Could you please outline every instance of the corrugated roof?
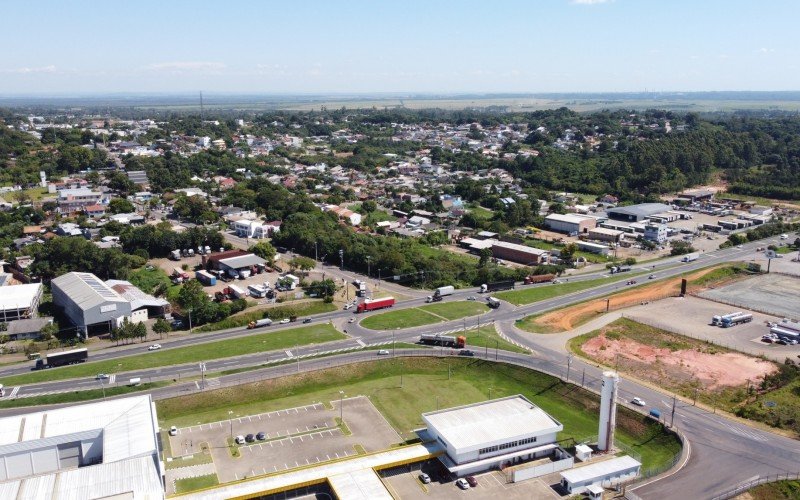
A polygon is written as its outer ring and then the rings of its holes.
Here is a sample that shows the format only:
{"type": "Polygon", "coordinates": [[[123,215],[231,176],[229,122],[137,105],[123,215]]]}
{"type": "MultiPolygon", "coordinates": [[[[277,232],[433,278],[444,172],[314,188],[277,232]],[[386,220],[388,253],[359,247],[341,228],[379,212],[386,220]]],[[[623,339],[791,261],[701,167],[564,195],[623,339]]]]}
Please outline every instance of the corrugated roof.
{"type": "Polygon", "coordinates": [[[573,214],[550,214],[545,217],[545,221],[555,221],[569,223],[578,224],[587,220],[595,219],[589,216],[584,216],[573,214]]]}
{"type": "Polygon", "coordinates": [[[607,210],[607,214],[635,215],[633,216],[646,217],[662,212],[666,212],[672,209],[670,206],[660,203],[644,203],[642,204],[612,208],[607,210]]]}
{"type": "Polygon", "coordinates": [[[0,310],[28,308],[37,296],[41,293],[42,283],[33,283],[31,284],[24,284],[0,287],[0,310]]]}
{"type": "Polygon", "coordinates": [[[85,273],[69,272],[52,280],[51,285],[55,286],[62,291],[79,307],[83,310],[87,310],[91,308],[106,302],[128,302],[109,286],[92,273],[85,273]]]}
{"type": "Polygon", "coordinates": [[[253,253],[219,260],[219,263],[224,265],[233,269],[238,269],[260,264],[263,265],[267,262],[253,253]]]}
{"type": "Polygon", "coordinates": [[[517,395],[500,399],[423,414],[423,419],[442,437],[457,449],[475,447],[485,444],[512,441],[519,437],[562,431],[563,426],[544,411],[521,395],[517,395]]]}
{"type": "Polygon", "coordinates": [[[136,310],[142,307],[165,307],[170,303],[166,300],[157,298],[144,292],[129,282],[124,280],[107,280],[106,284],[131,303],[131,309],[136,310]]]}

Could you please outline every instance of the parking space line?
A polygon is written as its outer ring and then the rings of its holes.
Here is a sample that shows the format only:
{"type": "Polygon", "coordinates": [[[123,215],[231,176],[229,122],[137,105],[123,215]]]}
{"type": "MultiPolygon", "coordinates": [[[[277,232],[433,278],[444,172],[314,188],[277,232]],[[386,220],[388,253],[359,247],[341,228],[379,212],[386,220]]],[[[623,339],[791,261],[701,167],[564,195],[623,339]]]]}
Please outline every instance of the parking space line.
{"type": "Polygon", "coordinates": [[[330,456],[327,454],[326,453],[327,460],[330,460],[330,456]]]}
{"type": "Polygon", "coordinates": [[[300,436],[300,439],[302,443],[303,441],[303,436],[300,436]]]}

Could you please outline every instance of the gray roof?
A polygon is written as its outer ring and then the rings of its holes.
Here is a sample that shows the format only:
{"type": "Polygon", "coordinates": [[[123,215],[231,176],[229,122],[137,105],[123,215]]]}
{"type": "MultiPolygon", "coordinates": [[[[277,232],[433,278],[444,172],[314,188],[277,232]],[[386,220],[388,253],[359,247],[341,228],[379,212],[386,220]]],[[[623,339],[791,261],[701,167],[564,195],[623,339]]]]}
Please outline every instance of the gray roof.
{"type": "Polygon", "coordinates": [[[53,318],[47,317],[38,317],[40,318],[21,319],[14,321],[7,322],[7,334],[12,335],[26,334],[34,332],[39,332],[45,325],[52,323],[53,318]]]}
{"type": "Polygon", "coordinates": [[[131,303],[131,310],[136,310],[145,307],[164,307],[170,304],[165,299],[160,299],[144,292],[128,281],[120,280],[109,280],[105,283],[131,303]]]}
{"type": "Polygon", "coordinates": [[[259,264],[264,265],[266,261],[254,254],[243,255],[219,260],[219,264],[222,264],[232,269],[239,269],[259,264]]]}
{"type": "Polygon", "coordinates": [[[644,203],[642,204],[612,208],[607,210],[607,213],[611,214],[612,213],[624,215],[632,215],[640,218],[671,210],[670,206],[660,203],[644,203]]]}
{"type": "Polygon", "coordinates": [[[86,273],[70,272],[52,280],[51,285],[55,286],[63,292],[79,307],[83,310],[87,310],[106,302],[116,302],[127,303],[128,301],[120,295],[109,286],[92,273],[86,273]]]}

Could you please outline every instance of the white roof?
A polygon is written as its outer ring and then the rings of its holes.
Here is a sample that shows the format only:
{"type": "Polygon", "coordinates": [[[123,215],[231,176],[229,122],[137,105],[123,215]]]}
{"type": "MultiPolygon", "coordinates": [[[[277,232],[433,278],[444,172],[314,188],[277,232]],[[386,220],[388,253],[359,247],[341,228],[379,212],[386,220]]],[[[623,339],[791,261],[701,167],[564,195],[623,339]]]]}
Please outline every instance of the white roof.
{"type": "Polygon", "coordinates": [[[83,310],[87,310],[98,305],[108,302],[128,302],[123,297],[92,273],[86,273],[70,272],[56,278],[51,281],[51,285],[55,285],[61,290],[79,307],[83,310]]]}
{"type": "Polygon", "coordinates": [[[491,247],[500,247],[527,253],[534,255],[545,255],[550,253],[549,251],[531,247],[524,245],[508,242],[498,241],[494,241],[491,247]]]}
{"type": "Polygon", "coordinates": [[[562,477],[570,483],[580,483],[603,477],[641,466],[641,463],[629,456],[624,456],[593,463],[588,465],[568,470],[560,473],[562,477]]]}
{"type": "Polygon", "coordinates": [[[518,437],[540,435],[562,431],[564,426],[520,394],[500,399],[423,414],[423,418],[440,436],[457,449],[467,448],[511,441],[518,437]]]}
{"type": "Polygon", "coordinates": [[[42,287],[41,283],[33,283],[31,284],[25,284],[0,287],[0,310],[4,310],[24,308],[28,308],[34,300],[41,292],[42,287]]]}
{"type": "Polygon", "coordinates": [[[593,217],[577,215],[573,214],[550,214],[545,217],[545,221],[549,220],[570,223],[578,224],[584,221],[588,220],[593,219],[593,217]]]}
{"type": "Polygon", "coordinates": [[[359,470],[345,473],[329,477],[328,480],[337,498],[352,500],[356,500],[361,499],[365,500],[380,499],[392,500],[394,497],[389,493],[384,485],[375,472],[369,468],[359,470]]]}
{"type": "Polygon", "coordinates": [[[144,292],[130,282],[123,280],[107,280],[106,284],[131,303],[131,309],[136,310],[142,307],[164,307],[170,304],[168,301],[153,296],[144,292]]]}
{"type": "Polygon", "coordinates": [[[595,233],[596,234],[604,234],[612,236],[617,236],[625,233],[618,230],[601,227],[597,227],[589,230],[589,234],[595,233]]]}

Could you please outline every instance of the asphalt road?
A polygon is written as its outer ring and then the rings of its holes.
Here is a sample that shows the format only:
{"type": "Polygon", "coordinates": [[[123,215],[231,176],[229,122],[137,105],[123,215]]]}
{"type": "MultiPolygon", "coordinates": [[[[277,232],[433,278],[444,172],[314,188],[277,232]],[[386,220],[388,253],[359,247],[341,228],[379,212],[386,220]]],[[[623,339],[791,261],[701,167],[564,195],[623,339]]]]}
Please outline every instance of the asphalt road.
{"type": "MultiPolygon", "coordinates": [[[[759,430],[691,405],[678,402],[673,423],[688,439],[690,450],[689,460],[683,468],[670,476],[633,488],[641,498],[710,498],[754,476],[797,472],[800,467],[800,442],[759,430]]],[[[208,382],[210,387],[222,387],[260,379],[284,376],[288,374],[378,358],[376,351],[362,350],[364,344],[386,345],[391,351],[392,341],[413,341],[422,333],[453,332],[476,325],[479,319],[473,318],[390,332],[365,330],[356,323],[345,324],[351,339],[321,346],[302,347],[290,352],[264,353],[206,362],[207,372],[213,372],[239,367],[281,362],[282,364],[245,373],[219,377],[208,382]],[[323,352],[332,353],[327,357],[303,359],[323,352]],[[340,349],[356,349],[349,352],[335,352],[340,349]]],[[[620,275],[621,281],[520,307],[504,303],[499,309],[490,311],[480,317],[481,322],[494,321],[508,337],[534,350],[531,355],[488,350],[489,358],[496,356],[498,361],[518,364],[563,377],[567,370],[567,351],[565,346],[554,349],[538,342],[541,336],[521,334],[512,327],[516,319],[602,296],[624,288],[625,275],[620,275]]],[[[734,248],[706,253],[692,263],[678,263],[676,258],[655,263],[657,278],[666,278],[711,265],[733,260],[746,260],[753,255],[755,247],[771,243],[772,238],[734,248]]],[[[623,378],[619,395],[625,401],[636,395],[648,402],[648,407],[658,407],[666,419],[671,419],[672,395],[623,378]]],[[[128,373],[123,377],[141,377],[143,381],[199,376],[196,363],[128,373]]],[[[97,387],[99,382],[92,380],[76,380],[22,386],[16,394],[52,392],[97,387]]],[[[588,388],[599,392],[601,369],[573,357],[570,367],[572,381],[585,372],[584,382],[588,388]]],[[[200,382],[192,381],[152,391],[153,397],[160,399],[201,390],[200,382]]],[[[314,321],[330,320],[342,322],[353,314],[348,310],[317,316],[314,321]]],[[[398,349],[396,355],[439,355],[453,351],[398,349]]],[[[202,336],[202,341],[235,337],[248,331],[235,330],[202,336]]],[[[169,347],[198,343],[198,336],[174,341],[169,347]]],[[[425,301],[418,298],[398,304],[395,308],[416,307],[425,301]]],[[[131,353],[106,353],[93,356],[93,360],[113,358],[131,353]]],[[[476,289],[457,292],[456,299],[475,294],[476,289]]],[[[20,372],[18,368],[11,367],[0,371],[0,376],[20,372]]],[[[3,411],[3,414],[22,413],[24,409],[3,411]]],[[[636,267],[650,270],[652,265],[636,267]]],[[[571,280],[593,278],[587,276],[571,280]]]]}

